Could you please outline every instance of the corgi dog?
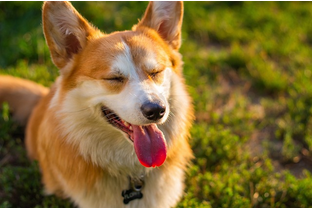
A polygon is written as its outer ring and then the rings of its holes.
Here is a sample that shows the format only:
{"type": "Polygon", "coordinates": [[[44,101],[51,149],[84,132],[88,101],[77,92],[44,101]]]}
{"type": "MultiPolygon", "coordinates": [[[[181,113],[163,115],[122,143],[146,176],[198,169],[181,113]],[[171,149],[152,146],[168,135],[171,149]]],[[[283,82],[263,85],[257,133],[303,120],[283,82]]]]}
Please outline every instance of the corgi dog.
{"type": "MultiPolygon", "coordinates": [[[[142,19],[130,30],[107,34],[100,31],[80,15],[69,2],[45,2],[43,6],[43,28],[45,37],[53,62],[60,71],[60,75],[49,90],[38,87],[38,93],[33,99],[30,95],[35,90],[24,90],[25,97],[29,100],[28,111],[30,115],[26,127],[26,146],[29,157],[38,161],[42,175],[42,180],[46,194],[52,194],[69,199],[77,206],[83,208],[120,208],[124,207],[143,208],[167,208],[176,206],[183,194],[186,168],[193,156],[188,140],[190,127],[193,120],[193,108],[191,99],[187,92],[182,72],[182,57],[178,50],[181,44],[181,31],[183,15],[183,2],[150,2],[142,19]]],[[[12,79],[5,86],[0,78],[0,94],[11,94],[2,100],[14,106],[18,117],[18,110],[23,104],[22,98],[14,96],[14,92],[25,87],[22,80],[2,76],[1,79],[12,79]],[[15,89],[9,92],[9,88],[15,89]]]]}

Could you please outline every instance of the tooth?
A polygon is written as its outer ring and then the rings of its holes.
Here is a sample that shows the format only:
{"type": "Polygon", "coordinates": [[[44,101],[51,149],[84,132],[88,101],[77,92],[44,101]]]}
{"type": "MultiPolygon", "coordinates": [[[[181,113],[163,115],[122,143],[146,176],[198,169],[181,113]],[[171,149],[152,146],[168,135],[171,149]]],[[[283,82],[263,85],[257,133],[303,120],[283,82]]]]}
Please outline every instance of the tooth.
{"type": "Polygon", "coordinates": [[[124,125],[127,127],[129,127],[130,126],[128,122],[124,121],[124,125]]]}
{"type": "Polygon", "coordinates": [[[129,129],[132,130],[133,130],[132,126],[130,126],[129,129]]]}

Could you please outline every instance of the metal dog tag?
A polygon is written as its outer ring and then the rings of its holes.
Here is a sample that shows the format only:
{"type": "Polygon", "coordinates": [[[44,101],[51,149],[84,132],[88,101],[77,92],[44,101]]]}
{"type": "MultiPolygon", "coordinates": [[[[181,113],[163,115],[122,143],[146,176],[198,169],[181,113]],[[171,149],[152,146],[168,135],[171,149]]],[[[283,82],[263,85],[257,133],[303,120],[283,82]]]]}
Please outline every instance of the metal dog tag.
{"type": "Polygon", "coordinates": [[[131,201],[137,199],[141,199],[143,197],[143,193],[142,195],[141,191],[137,191],[130,189],[128,190],[126,190],[122,191],[122,196],[124,197],[123,202],[124,204],[128,204],[131,201]]]}
{"type": "Polygon", "coordinates": [[[123,202],[124,204],[128,204],[131,201],[136,199],[140,199],[144,196],[143,195],[141,191],[143,187],[144,183],[143,178],[139,179],[136,179],[130,178],[130,189],[122,191],[122,197],[124,198],[123,202]]]}

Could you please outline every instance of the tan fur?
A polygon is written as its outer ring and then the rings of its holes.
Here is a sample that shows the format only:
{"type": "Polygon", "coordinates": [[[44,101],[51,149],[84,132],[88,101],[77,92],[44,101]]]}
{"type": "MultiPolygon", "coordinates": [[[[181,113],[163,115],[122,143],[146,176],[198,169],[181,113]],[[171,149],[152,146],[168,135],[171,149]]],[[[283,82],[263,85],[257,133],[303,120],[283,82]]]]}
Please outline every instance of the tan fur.
{"type": "Polygon", "coordinates": [[[40,85],[30,81],[10,76],[0,75],[0,109],[3,102],[8,102],[10,109],[13,113],[13,119],[20,123],[20,124],[25,125],[30,114],[32,110],[39,100],[48,93],[48,89],[40,85]]]}
{"type": "MultiPolygon", "coordinates": [[[[190,98],[187,93],[182,74],[182,65],[181,56],[178,52],[180,42],[183,8],[182,2],[172,3],[150,3],[143,19],[130,31],[118,32],[110,34],[104,34],[92,26],[67,2],[46,2],[43,7],[43,24],[45,36],[55,65],[60,69],[61,75],[56,81],[48,95],[44,97],[32,111],[26,131],[26,145],[29,157],[38,161],[42,172],[42,180],[47,194],[55,194],[62,197],[69,198],[80,207],[89,208],[112,207],[161,208],[174,207],[181,197],[184,189],[183,182],[186,168],[192,156],[192,152],[188,143],[189,131],[193,117],[193,112],[190,98]],[[132,102],[138,102],[142,92],[168,100],[169,115],[157,123],[167,142],[167,158],[162,166],[154,168],[145,168],[139,162],[134,152],[133,146],[122,133],[106,121],[101,112],[100,105],[104,104],[111,108],[129,123],[133,122],[140,123],[135,125],[145,125],[150,123],[139,116],[128,116],[127,112],[118,108],[132,106],[132,102]],[[127,206],[122,203],[121,191],[129,188],[128,176],[137,177],[143,173],[145,185],[142,191],[144,197],[139,200],[133,200],[127,206]],[[160,18],[167,7],[172,10],[165,19],[160,18]],[[109,80],[117,76],[122,76],[123,82],[109,80]],[[127,91],[131,89],[136,91],[138,87],[143,89],[137,92],[127,91]],[[111,99],[116,99],[116,103],[110,104],[111,99]],[[170,18],[171,13],[178,15],[170,18]],[[155,95],[160,90],[160,95],[155,95]]],[[[130,113],[138,111],[133,108],[130,113]]]]}

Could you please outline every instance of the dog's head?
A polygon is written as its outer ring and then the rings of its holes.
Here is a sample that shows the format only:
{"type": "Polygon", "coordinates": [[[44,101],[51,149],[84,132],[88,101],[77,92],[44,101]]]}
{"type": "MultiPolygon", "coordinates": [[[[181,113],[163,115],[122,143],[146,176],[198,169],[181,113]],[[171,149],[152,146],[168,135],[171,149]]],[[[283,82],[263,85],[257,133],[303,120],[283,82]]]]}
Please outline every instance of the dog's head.
{"type": "Polygon", "coordinates": [[[58,99],[63,100],[63,104],[67,103],[67,109],[81,110],[85,108],[92,109],[112,131],[122,134],[124,138],[134,144],[135,151],[140,162],[147,167],[160,165],[164,162],[167,152],[166,140],[157,125],[162,124],[167,120],[170,113],[169,99],[173,73],[179,74],[181,61],[178,51],[181,41],[181,30],[183,11],[183,2],[150,2],[142,20],[129,31],[117,32],[110,34],[104,34],[87,22],[74,8],[69,2],[46,2],[43,7],[43,22],[44,32],[54,64],[60,69],[62,82],[61,87],[58,91],[58,99]]]}

